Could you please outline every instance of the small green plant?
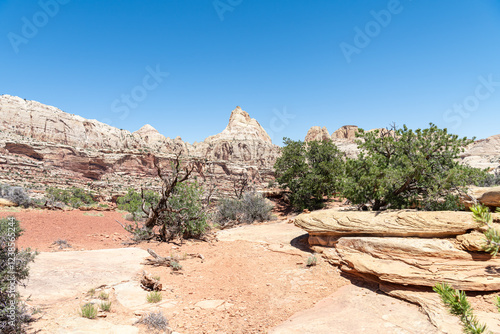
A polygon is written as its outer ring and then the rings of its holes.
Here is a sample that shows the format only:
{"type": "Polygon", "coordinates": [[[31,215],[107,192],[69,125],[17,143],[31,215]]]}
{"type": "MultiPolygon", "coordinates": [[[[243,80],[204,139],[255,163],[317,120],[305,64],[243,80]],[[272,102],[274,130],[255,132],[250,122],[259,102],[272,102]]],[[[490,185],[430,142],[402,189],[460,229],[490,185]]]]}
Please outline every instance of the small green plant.
{"type": "Polygon", "coordinates": [[[71,248],[72,247],[66,240],[62,239],[59,239],[55,241],[54,240],[53,245],[58,246],[59,246],[59,249],[71,248]]]}
{"type": "Polygon", "coordinates": [[[94,296],[96,291],[95,288],[91,288],[91,290],[90,288],[88,292],[87,292],[90,296],[94,296]]]}
{"type": "MultiPolygon", "coordinates": [[[[470,208],[473,214],[474,221],[475,220],[486,225],[487,229],[484,233],[486,240],[486,244],[483,250],[489,253],[493,256],[496,256],[500,250],[500,236],[498,230],[491,225],[493,218],[488,208],[482,205],[478,204],[470,208]]],[[[499,210],[497,207],[497,213],[499,210]]]]}
{"type": "Polygon", "coordinates": [[[104,300],[108,300],[109,298],[109,294],[103,291],[103,292],[100,293],[98,297],[99,299],[104,300]]]}
{"type": "Polygon", "coordinates": [[[96,306],[95,305],[91,303],[88,303],[81,306],[80,313],[82,317],[90,319],[95,319],[97,316],[98,311],[96,306]]]}
{"type": "Polygon", "coordinates": [[[444,304],[449,307],[451,313],[459,317],[463,325],[465,333],[472,334],[480,334],[486,332],[486,325],[481,325],[473,313],[473,310],[464,292],[453,288],[446,283],[441,283],[434,286],[433,290],[439,294],[444,304]]]}
{"type": "Polygon", "coordinates": [[[100,303],[100,307],[102,311],[109,312],[110,312],[111,308],[111,302],[109,301],[104,301],[100,303]]]}
{"type": "Polygon", "coordinates": [[[48,199],[53,202],[61,202],[72,207],[77,208],[84,205],[91,205],[95,203],[91,193],[82,189],[74,187],[67,189],[60,189],[53,187],[49,187],[46,191],[48,199]]]}
{"type": "Polygon", "coordinates": [[[167,328],[169,323],[168,322],[167,318],[159,311],[157,312],[151,312],[141,318],[138,322],[144,324],[150,329],[152,329],[160,331],[165,331],[167,328]]]}
{"type": "Polygon", "coordinates": [[[172,269],[172,270],[177,271],[181,270],[182,269],[182,265],[178,262],[176,261],[172,261],[171,260],[170,265],[172,269]]]}
{"type": "Polygon", "coordinates": [[[149,293],[148,292],[147,298],[146,296],[148,302],[151,303],[157,303],[161,301],[162,299],[162,297],[161,292],[157,291],[153,291],[149,293]]]}
{"type": "Polygon", "coordinates": [[[500,296],[497,296],[496,299],[495,305],[496,305],[499,312],[500,312],[500,296]]]}
{"type": "Polygon", "coordinates": [[[271,212],[273,205],[259,193],[251,191],[253,192],[247,192],[243,194],[241,199],[223,199],[218,206],[217,216],[217,220],[220,225],[224,225],[230,221],[237,221],[243,223],[252,223],[255,221],[265,221],[273,219],[271,212]]]}
{"type": "Polygon", "coordinates": [[[153,280],[154,279],[158,281],[162,280],[160,279],[162,278],[158,275],[154,275],[156,276],[153,276],[153,280]]]}
{"type": "Polygon", "coordinates": [[[309,256],[307,260],[306,265],[309,267],[317,265],[317,260],[316,256],[312,255],[310,256],[309,256]]]}

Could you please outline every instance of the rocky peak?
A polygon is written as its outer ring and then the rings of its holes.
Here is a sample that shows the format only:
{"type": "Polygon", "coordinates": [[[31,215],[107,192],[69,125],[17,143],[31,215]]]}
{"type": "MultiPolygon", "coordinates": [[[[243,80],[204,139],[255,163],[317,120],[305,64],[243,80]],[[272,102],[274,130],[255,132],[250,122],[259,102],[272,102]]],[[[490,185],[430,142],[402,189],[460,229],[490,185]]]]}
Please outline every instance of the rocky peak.
{"type": "Polygon", "coordinates": [[[356,134],[358,131],[358,126],[352,125],[345,125],[340,128],[334,132],[332,133],[331,138],[334,139],[354,139],[356,138],[356,134]]]}
{"type": "Polygon", "coordinates": [[[237,106],[231,113],[227,127],[220,133],[216,135],[208,137],[204,142],[210,142],[222,140],[250,140],[266,142],[272,145],[272,140],[266,132],[258,122],[258,121],[250,117],[248,113],[237,106]]]}
{"type": "Polygon", "coordinates": [[[330,135],[326,127],[322,128],[318,126],[314,126],[309,129],[305,138],[305,142],[316,141],[321,141],[330,140],[330,135]]]}
{"type": "Polygon", "coordinates": [[[137,136],[141,139],[146,143],[149,144],[157,142],[162,142],[166,140],[166,138],[162,135],[152,126],[148,124],[146,124],[138,130],[133,133],[133,135],[137,136]]]}

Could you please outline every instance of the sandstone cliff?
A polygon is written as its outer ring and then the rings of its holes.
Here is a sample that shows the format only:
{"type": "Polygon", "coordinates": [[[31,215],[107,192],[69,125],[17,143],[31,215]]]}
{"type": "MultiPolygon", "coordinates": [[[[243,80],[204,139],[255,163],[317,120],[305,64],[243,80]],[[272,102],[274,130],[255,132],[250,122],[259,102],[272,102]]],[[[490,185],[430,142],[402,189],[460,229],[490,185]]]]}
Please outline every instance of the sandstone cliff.
{"type": "Polygon", "coordinates": [[[51,185],[66,186],[75,185],[98,189],[107,193],[122,191],[129,187],[137,188],[145,184],[155,185],[153,162],[156,158],[168,165],[166,161],[171,158],[175,152],[182,152],[182,159],[187,162],[191,161],[197,163],[197,172],[202,181],[216,180],[223,192],[231,192],[232,178],[243,174],[247,176],[255,188],[262,190],[273,177],[272,166],[280,151],[279,146],[273,145],[269,136],[256,120],[251,118],[248,113],[238,107],[232,112],[226,129],[200,143],[191,144],[184,142],[179,137],[172,139],[164,136],[148,124],[133,133],[115,128],[96,120],[88,120],[79,116],[66,113],[54,107],[8,95],[1,95],[0,100],[0,171],[0,182],[23,184],[29,188],[43,188],[51,185]]]}

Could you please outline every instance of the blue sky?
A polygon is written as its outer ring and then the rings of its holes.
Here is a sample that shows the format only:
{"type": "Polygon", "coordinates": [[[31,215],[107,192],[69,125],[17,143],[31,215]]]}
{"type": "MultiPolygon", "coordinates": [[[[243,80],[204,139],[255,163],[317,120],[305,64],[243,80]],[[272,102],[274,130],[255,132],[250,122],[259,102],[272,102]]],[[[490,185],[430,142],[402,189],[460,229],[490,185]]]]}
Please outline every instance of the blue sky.
{"type": "Polygon", "coordinates": [[[471,1],[349,0],[214,0],[160,0],[136,1],[52,0],[28,1],[0,0],[0,94],[9,94],[55,106],[67,112],[102,121],[133,132],[148,122],[171,139],[178,136],[190,142],[199,141],[224,129],[231,111],[238,105],[259,121],[272,137],[274,143],[281,145],[281,138],[303,139],[311,125],[326,126],[331,133],[342,125],[353,124],[366,129],[406,124],[411,128],[425,127],[432,122],[462,136],[483,138],[500,133],[500,2],[496,0],[471,1]]]}

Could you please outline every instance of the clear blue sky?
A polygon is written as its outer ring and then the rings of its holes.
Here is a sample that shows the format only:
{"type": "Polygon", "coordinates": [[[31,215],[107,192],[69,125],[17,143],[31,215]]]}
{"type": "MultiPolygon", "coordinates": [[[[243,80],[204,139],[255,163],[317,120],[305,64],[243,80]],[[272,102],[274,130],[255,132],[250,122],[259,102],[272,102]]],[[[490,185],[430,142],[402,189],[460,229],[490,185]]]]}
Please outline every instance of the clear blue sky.
{"type": "Polygon", "coordinates": [[[268,131],[276,144],[281,145],[281,138],[303,139],[308,129],[315,125],[325,126],[332,132],[342,125],[354,124],[367,129],[387,126],[393,122],[413,128],[426,127],[430,121],[462,136],[483,138],[500,133],[500,0],[413,1],[337,0],[206,0],[127,0],[58,0],[26,1],[0,0],[0,94],[9,94],[55,106],[67,112],[106,122],[134,132],[147,122],[171,138],[179,136],[190,142],[199,141],[222,130],[226,126],[231,110],[240,105],[268,131]],[[158,71],[156,79],[148,73],[158,71]]]}

